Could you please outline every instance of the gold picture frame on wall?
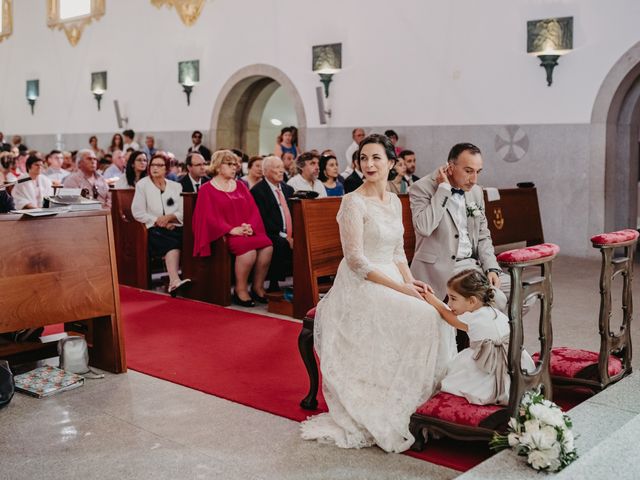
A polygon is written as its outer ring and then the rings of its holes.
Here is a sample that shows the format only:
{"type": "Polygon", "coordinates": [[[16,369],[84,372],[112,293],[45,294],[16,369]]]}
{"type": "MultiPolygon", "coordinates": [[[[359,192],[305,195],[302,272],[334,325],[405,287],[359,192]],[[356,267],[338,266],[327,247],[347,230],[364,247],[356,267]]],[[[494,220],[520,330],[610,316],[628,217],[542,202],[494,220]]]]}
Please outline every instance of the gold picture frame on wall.
{"type": "Polygon", "coordinates": [[[61,15],[62,10],[61,6],[61,2],[70,0],[47,0],[47,26],[52,29],[64,30],[69,42],[73,46],[78,44],[84,28],[94,20],[98,20],[105,14],[105,0],[89,0],[90,4],[90,12],[68,18],[62,18],[61,15]]]}
{"type": "Polygon", "coordinates": [[[0,28],[0,42],[9,37],[12,33],[12,0],[0,0],[1,15],[0,28]]]}
{"type": "Polygon", "coordinates": [[[151,3],[158,8],[166,6],[175,8],[181,19],[184,24],[189,27],[195,23],[199,17],[204,6],[205,0],[151,0],[151,3]]]}

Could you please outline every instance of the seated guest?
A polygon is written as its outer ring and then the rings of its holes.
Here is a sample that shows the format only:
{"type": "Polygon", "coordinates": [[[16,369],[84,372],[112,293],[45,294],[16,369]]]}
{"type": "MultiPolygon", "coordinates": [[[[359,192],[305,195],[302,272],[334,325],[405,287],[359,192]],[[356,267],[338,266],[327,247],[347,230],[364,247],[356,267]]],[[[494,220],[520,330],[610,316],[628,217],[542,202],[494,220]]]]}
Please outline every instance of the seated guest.
{"type": "Polygon", "coordinates": [[[397,145],[399,139],[398,135],[394,130],[390,129],[385,131],[384,135],[388,137],[393,145],[396,153],[399,157],[400,151],[401,153],[404,149],[397,145]]]}
{"type": "Polygon", "coordinates": [[[15,161],[11,167],[9,172],[7,175],[7,182],[15,182],[21,177],[26,174],[26,161],[29,155],[28,150],[24,149],[19,149],[17,154],[15,157],[15,161]]]}
{"type": "Polygon", "coordinates": [[[293,188],[283,182],[284,168],[282,160],[275,156],[269,156],[263,159],[262,167],[264,172],[264,180],[255,185],[251,192],[259,209],[266,232],[273,245],[273,253],[267,277],[270,282],[269,291],[279,291],[278,281],[285,279],[288,272],[292,272],[292,261],[293,235],[290,211],[288,205],[289,199],[294,192],[293,188]]]}
{"type": "Polygon", "coordinates": [[[150,160],[149,175],[141,179],[136,185],[136,189],[131,207],[132,214],[136,220],[144,224],[148,230],[149,252],[150,256],[160,256],[164,257],[170,282],[167,291],[173,296],[177,295],[179,289],[188,283],[190,279],[181,279],[179,275],[179,263],[182,244],[183,201],[181,196],[182,188],[180,184],[166,179],[165,175],[170,160],[163,156],[157,155],[150,160]]]}
{"type": "Polygon", "coordinates": [[[0,153],[0,169],[3,175],[2,183],[14,182],[18,179],[12,173],[13,170],[15,170],[15,165],[16,161],[15,156],[12,152],[4,151],[0,153]]]}
{"type": "Polygon", "coordinates": [[[0,187],[0,213],[7,213],[15,209],[14,200],[12,196],[7,192],[5,188],[0,187]]]}
{"type": "Polygon", "coordinates": [[[157,152],[157,148],[155,146],[155,137],[151,135],[147,135],[145,138],[145,145],[142,149],[142,150],[148,158],[152,158],[155,154],[157,152]]]}
{"type": "Polygon", "coordinates": [[[288,182],[289,179],[297,174],[297,170],[295,162],[295,156],[290,152],[284,152],[281,158],[283,162],[284,168],[284,182],[288,182]]]}
{"type": "MultiPolygon", "coordinates": [[[[63,159],[62,168],[67,171],[72,172],[76,171],[77,167],[74,158],[74,153],[67,151],[62,151],[63,159]]],[[[111,154],[106,154],[104,158],[108,160],[110,165],[111,161],[111,154]]]]}
{"type": "Polygon", "coordinates": [[[255,306],[248,289],[248,278],[252,268],[254,272],[252,291],[254,297],[264,302],[264,284],[271,259],[273,249],[272,244],[267,235],[257,206],[247,187],[241,182],[235,180],[237,170],[238,158],[230,150],[221,150],[214,153],[207,172],[213,178],[201,187],[198,194],[199,198],[193,213],[194,256],[201,257],[211,256],[211,243],[225,235],[230,252],[235,256],[235,286],[233,299],[236,304],[247,307],[255,306]]]}
{"type": "Polygon", "coordinates": [[[111,154],[112,153],[117,150],[123,150],[124,148],[124,141],[122,135],[118,133],[115,133],[112,137],[111,144],[108,150],[111,154]]]}
{"type": "Polygon", "coordinates": [[[124,144],[122,150],[126,152],[130,147],[134,151],[140,150],[140,146],[135,140],[135,133],[132,129],[128,129],[123,131],[123,138],[124,144]]]}
{"type": "Polygon", "coordinates": [[[117,150],[112,153],[112,161],[111,166],[107,168],[104,172],[103,177],[106,180],[117,179],[123,176],[125,172],[126,160],[125,154],[122,150],[117,150]]]}
{"type": "Polygon", "coordinates": [[[294,132],[293,127],[285,127],[281,129],[281,134],[278,136],[276,144],[274,148],[274,154],[281,158],[284,153],[291,153],[295,158],[298,154],[297,147],[295,143],[293,143],[293,138],[294,132]]]}
{"type": "Polygon", "coordinates": [[[335,155],[324,155],[320,157],[319,172],[319,178],[325,187],[328,196],[340,196],[344,195],[344,188],[342,184],[339,180],[339,169],[338,162],[335,155]]]}
{"type": "Polygon", "coordinates": [[[296,161],[296,165],[300,173],[296,175],[287,182],[296,191],[314,191],[318,193],[319,198],[326,197],[327,193],[325,188],[321,181],[318,179],[319,171],[319,156],[312,152],[305,152],[298,157],[296,161]]]}
{"type": "Polygon", "coordinates": [[[398,194],[404,194],[408,192],[408,184],[405,178],[406,168],[403,157],[398,157],[398,160],[389,175],[389,180],[387,184],[387,191],[389,191],[398,194]]]}
{"type": "Polygon", "coordinates": [[[349,193],[354,191],[364,183],[363,174],[360,169],[360,163],[357,158],[358,151],[356,150],[353,155],[352,164],[352,172],[343,182],[345,193],[349,193]]]}
{"type": "Polygon", "coordinates": [[[259,182],[263,179],[263,170],[262,166],[263,160],[262,156],[254,156],[249,159],[248,166],[248,173],[240,179],[250,190],[259,182]]]}
{"type": "Polygon", "coordinates": [[[204,158],[200,153],[192,153],[187,155],[186,160],[187,174],[183,176],[180,182],[183,188],[183,193],[189,193],[198,192],[200,187],[211,179],[206,174],[206,166],[204,158]]]}
{"type": "Polygon", "coordinates": [[[53,195],[52,183],[50,179],[41,173],[43,168],[43,161],[37,157],[32,155],[27,158],[26,165],[27,175],[19,179],[12,191],[12,195],[17,209],[27,209],[42,208],[44,198],[53,195]]]}
{"type": "Polygon", "coordinates": [[[205,162],[210,162],[211,158],[211,151],[207,147],[202,144],[203,136],[202,132],[197,130],[192,133],[192,145],[188,148],[188,153],[199,153],[205,160],[205,162]]]}
{"type": "Polygon", "coordinates": [[[125,168],[125,174],[119,177],[119,178],[115,185],[116,189],[134,188],[138,181],[145,177],[147,175],[148,163],[147,157],[145,153],[141,151],[135,151],[130,155],[125,168]]]}
{"type": "Polygon", "coordinates": [[[96,136],[92,135],[89,139],[89,143],[92,150],[93,150],[95,154],[98,159],[102,159],[103,158],[105,154],[104,150],[98,147],[98,140],[96,136]]]}
{"type": "Polygon", "coordinates": [[[61,151],[57,150],[53,150],[47,155],[46,159],[48,164],[48,168],[43,173],[52,181],[53,185],[61,185],[65,177],[69,175],[70,172],[67,171],[62,168],[63,160],[63,156],[61,151]]]}
{"type": "Polygon", "coordinates": [[[400,152],[399,158],[403,159],[405,165],[406,171],[404,175],[405,180],[410,187],[413,183],[417,181],[421,178],[415,175],[416,165],[416,156],[414,152],[408,149],[400,152]]]}
{"type": "Polygon", "coordinates": [[[104,208],[111,208],[111,197],[108,186],[104,178],[97,173],[97,158],[92,150],[88,149],[81,149],[76,156],[76,164],[78,171],[69,175],[64,180],[62,185],[66,188],[80,188],[83,196],[97,200],[99,200],[104,208]]]}

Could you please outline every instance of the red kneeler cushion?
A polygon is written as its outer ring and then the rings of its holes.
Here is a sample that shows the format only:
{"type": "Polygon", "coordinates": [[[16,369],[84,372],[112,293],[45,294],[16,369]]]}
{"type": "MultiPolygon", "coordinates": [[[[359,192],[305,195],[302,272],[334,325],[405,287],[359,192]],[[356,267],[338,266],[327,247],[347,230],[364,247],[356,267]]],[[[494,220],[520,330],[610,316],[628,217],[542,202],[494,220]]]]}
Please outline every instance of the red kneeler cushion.
{"type": "Polygon", "coordinates": [[[505,406],[493,405],[478,405],[470,404],[465,398],[444,392],[440,392],[425,402],[417,409],[416,414],[435,418],[455,424],[464,425],[475,427],[481,426],[481,422],[497,412],[505,409],[505,406]]]}
{"type": "MultiPolygon", "coordinates": [[[[550,372],[552,376],[567,378],[576,378],[580,372],[589,366],[598,364],[599,353],[585,350],[563,347],[559,347],[552,349],[550,361],[550,372]]],[[[609,376],[614,376],[622,371],[622,364],[621,360],[614,356],[610,355],[608,369],[609,376]]],[[[537,362],[539,358],[539,353],[535,353],[532,358],[537,362]]]]}
{"type": "Polygon", "coordinates": [[[315,319],[316,309],[316,307],[314,307],[307,312],[305,317],[311,319],[315,319]]]}
{"type": "Polygon", "coordinates": [[[557,245],[550,243],[541,244],[524,248],[506,251],[501,253],[497,256],[497,260],[502,263],[516,263],[527,262],[551,256],[558,254],[560,250],[557,245]]]}
{"type": "Polygon", "coordinates": [[[611,245],[621,243],[637,239],[640,234],[638,231],[631,229],[622,230],[613,232],[599,234],[591,237],[591,242],[595,245],[602,245],[600,246],[611,245]]]}

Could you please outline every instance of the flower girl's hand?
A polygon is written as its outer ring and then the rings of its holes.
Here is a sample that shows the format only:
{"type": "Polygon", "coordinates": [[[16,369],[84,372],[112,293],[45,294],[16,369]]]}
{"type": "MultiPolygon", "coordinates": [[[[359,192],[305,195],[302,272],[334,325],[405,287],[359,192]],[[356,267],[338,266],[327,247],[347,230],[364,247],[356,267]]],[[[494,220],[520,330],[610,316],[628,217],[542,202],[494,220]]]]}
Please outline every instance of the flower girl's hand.
{"type": "Polygon", "coordinates": [[[433,289],[426,283],[420,280],[418,280],[414,279],[412,283],[416,287],[417,291],[421,294],[425,292],[429,292],[433,293],[433,289]]]}
{"type": "Polygon", "coordinates": [[[435,307],[441,304],[442,303],[433,293],[428,291],[429,292],[426,292],[422,295],[425,300],[430,304],[435,307]]]}

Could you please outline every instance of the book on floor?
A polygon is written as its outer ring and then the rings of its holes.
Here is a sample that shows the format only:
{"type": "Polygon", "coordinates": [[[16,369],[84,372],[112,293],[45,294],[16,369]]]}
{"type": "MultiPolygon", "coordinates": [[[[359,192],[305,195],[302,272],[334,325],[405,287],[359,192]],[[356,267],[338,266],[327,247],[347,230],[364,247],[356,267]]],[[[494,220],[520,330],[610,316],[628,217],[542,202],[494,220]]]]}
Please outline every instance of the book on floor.
{"type": "Polygon", "coordinates": [[[71,373],[52,366],[43,366],[22,374],[14,376],[15,384],[15,390],[40,398],[47,397],[56,393],[73,389],[82,386],[84,382],[84,377],[71,373]]]}

